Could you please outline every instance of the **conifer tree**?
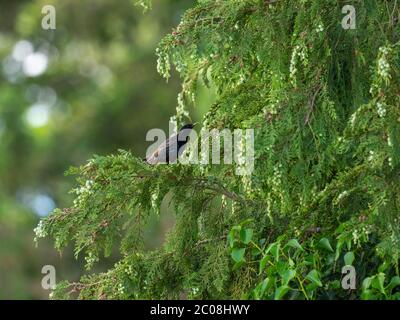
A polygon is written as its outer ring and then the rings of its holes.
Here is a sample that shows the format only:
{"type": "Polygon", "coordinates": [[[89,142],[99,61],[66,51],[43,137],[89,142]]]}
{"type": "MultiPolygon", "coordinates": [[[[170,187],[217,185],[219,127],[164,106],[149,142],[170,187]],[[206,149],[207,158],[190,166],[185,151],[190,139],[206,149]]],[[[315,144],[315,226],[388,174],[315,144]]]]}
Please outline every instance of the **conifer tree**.
{"type": "Polygon", "coordinates": [[[398,1],[372,0],[346,2],[338,0],[315,1],[307,0],[201,0],[184,14],[179,25],[163,39],[157,51],[159,72],[167,79],[173,66],[182,77],[182,91],[179,95],[176,118],[179,123],[187,122],[188,106],[195,101],[196,87],[201,84],[216,92],[217,99],[202,121],[202,128],[213,129],[253,128],[255,133],[255,168],[250,176],[235,175],[235,165],[149,165],[127,151],[104,157],[95,157],[79,168],[71,169],[70,173],[77,175],[76,199],[70,208],[58,210],[42,220],[36,230],[37,237],[52,236],[59,251],[72,241],[76,255],[84,254],[88,269],[117,244],[123,257],[109,272],[83,277],[78,283],[60,282],[53,294],[54,298],[78,297],[88,299],[198,298],[207,299],[231,298],[269,299],[400,299],[399,283],[400,225],[400,9],[398,1]],[[174,211],[176,222],[162,247],[152,251],[143,250],[143,235],[150,213],[159,213],[161,203],[167,196],[174,211]],[[343,8],[348,3],[355,8],[355,28],[342,28],[343,8]],[[355,284],[343,278],[343,266],[356,273],[355,284]]]}

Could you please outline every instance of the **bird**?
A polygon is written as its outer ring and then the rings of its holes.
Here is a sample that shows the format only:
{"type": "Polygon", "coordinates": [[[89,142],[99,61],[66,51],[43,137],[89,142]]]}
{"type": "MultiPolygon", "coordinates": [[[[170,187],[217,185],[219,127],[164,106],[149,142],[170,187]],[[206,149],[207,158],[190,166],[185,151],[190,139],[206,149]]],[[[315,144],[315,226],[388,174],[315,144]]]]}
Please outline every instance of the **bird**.
{"type": "Polygon", "coordinates": [[[189,123],[182,126],[178,133],[173,134],[167,139],[148,157],[144,159],[149,164],[153,165],[161,163],[167,164],[174,163],[181,155],[185,149],[189,140],[190,132],[194,127],[198,123],[189,123]]]}

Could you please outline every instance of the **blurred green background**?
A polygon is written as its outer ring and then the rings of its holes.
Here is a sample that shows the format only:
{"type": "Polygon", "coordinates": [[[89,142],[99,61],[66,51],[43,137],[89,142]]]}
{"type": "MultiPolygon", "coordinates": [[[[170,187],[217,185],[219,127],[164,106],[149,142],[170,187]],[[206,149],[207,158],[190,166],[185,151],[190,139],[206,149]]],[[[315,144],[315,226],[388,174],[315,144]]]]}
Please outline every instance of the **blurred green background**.
{"type": "MultiPolygon", "coordinates": [[[[41,216],[47,215],[56,207],[70,206],[72,199],[68,192],[74,185],[74,177],[65,177],[64,172],[71,166],[81,165],[94,154],[104,155],[115,152],[120,148],[130,150],[139,157],[144,157],[146,149],[151,143],[145,141],[146,131],[155,127],[167,130],[169,118],[175,113],[176,97],[180,89],[179,78],[175,73],[168,83],[157,74],[155,49],[159,41],[177,25],[183,12],[195,2],[187,0],[154,0],[152,10],[144,14],[142,7],[133,5],[135,1],[85,0],[80,1],[72,0],[16,1],[2,0],[0,6],[0,299],[47,299],[49,292],[41,288],[41,270],[44,265],[55,265],[57,272],[57,280],[78,280],[84,272],[82,261],[74,259],[70,249],[60,255],[49,240],[41,241],[37,249],[33,242],[33,230],[41,216]],[[41,23],[43,16],[42,7],[50,4],[56,8],[56,30],[42,30],[41,23]]],[[[174,222],[167,213],[160,220],[154,219],[148,235],[149,248],[162,244],[164,231],[174,222]]],[[[192,118],[198,119],[208,106],[209,98],[204,89],[192,118]]],[[[101,262],[95,271],[107,270],[116,257],[101,262]]]]}

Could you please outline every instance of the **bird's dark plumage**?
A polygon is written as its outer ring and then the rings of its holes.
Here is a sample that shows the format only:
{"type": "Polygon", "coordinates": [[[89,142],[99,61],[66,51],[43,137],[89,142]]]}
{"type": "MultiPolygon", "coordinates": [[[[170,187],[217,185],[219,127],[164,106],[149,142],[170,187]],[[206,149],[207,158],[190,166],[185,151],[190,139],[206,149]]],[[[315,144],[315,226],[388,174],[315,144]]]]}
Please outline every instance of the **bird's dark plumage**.
{"type": "Polygon", "coordinates": [[[168,163],[174,163],[183,152],[187,143],[189,140],[189,136],[190,132],[196,124],[186,124],[181,128],[177,134],[172,135],[166,140],[154,151],[152,155],[145,159],[149,164],[168,163]]]}

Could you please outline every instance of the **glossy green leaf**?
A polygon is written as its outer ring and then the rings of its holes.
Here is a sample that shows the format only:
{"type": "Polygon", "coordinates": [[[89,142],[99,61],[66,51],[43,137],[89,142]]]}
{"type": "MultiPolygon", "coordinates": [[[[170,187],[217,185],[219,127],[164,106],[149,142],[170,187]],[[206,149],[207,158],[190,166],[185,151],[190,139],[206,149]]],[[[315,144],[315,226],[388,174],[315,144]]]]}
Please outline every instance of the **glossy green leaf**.
{"type": "Polygon", "coordinates": [[[336,244],[335,256],[335,260],[336,262],[339,258],[342,250],[343,243],[342,241],[338,241],[337,246],[336,244]]]}
{"type": "Polygon", "coordinates": [[[351,251],[350,251],[345,254],[344,259],[345,265],[352,265],[355,258],[354,255],[355,254],[351,251]]]}
{"type": "Polygon", "coordinates": [[[270,279],[269,278],[265,278],[262,282],[261,284],[259,294],[261,298],[263,296],[265,291],[267,288],[270,281],[270,279]]]}
{"type": "Polygon", "coordinates": [[[297,239],[291,239],[291,241],[290,239],[286,245],[287,246],[298,249],[302,251],[304,251],[303,247],[300,244],[297,239]]]}
{"type": "Polygon", "coordinates": [[[295,277],[296,273],[296,271],[292,269],[289,269],[285,271],[282,275],[282,281],[284,285],[286,285],[295,277]]]}
{"type": "Polygon", "coordinates": [[[326,238],[322,238],[319,242],[319,247],[331,252],[335,252],[334,251],[328,239],[326,238]]]}
{"type": "Polygon", "coordinates": [[[279,258],[280,243],[279,245],[279,243],[275,243],[272,247],[271,249],[271,253],[275,259],[277,262],[279,258]]]}
{"type": "Polygon", "coordinates": [[[260,261],[259,266],[259,274],[261,274],[264,270],[270,258],[270,256],[269,255],[265,255],[260,261]]]}
{"type": "Polygon", "coordinates": [[[322,282],[321,282],[319,274],[317,270],[314,269],[308,273],[306,277],[306,279],[310,281],[320,287],[322,287],[322,282]]]}
{"type": "Polygon", "coordinates": [[[393,276],[388,286],[387,285],[387,289],[391,291],[392,290],[398,286],[400,285],[400,277],[398,276],[393,276]]]}
{"type": "Polygon", "coordinates": [[[234,248],[231,253],[231,255],[232,259],[236,262],[240,262],[245,260],[244,258],[245,250],[247,249],[243,248],[234,248]]]}
{"type": "Polygon", "coordinates": [[[290,289],[291,288],[286,285],[285,285],[278,287],[275,291],[274,299],[277,300],[281,300],[286,294],[290,289]]]}
{"type": "Polygon", "coordinates": [[[374,277],[368,277],[364,279],[362,285],[362,290],[366,290],[370,288],[373,278],[374,277]]]}
{"type": "Polygon", "coordinates": [[[384,273],[379,273],[372,279],[372,283],[371,284],[373,288],[378,289],[383,295],[385,292],[384,285],[385,275],[384,273]]]}
{"type": "Polygon", "coordinates": [[[248,244],[251,240],[253,235],[253,230],[248,228],[249,229],[242,229],[240,232],[240,239],[244,244],[248,244]]]}

